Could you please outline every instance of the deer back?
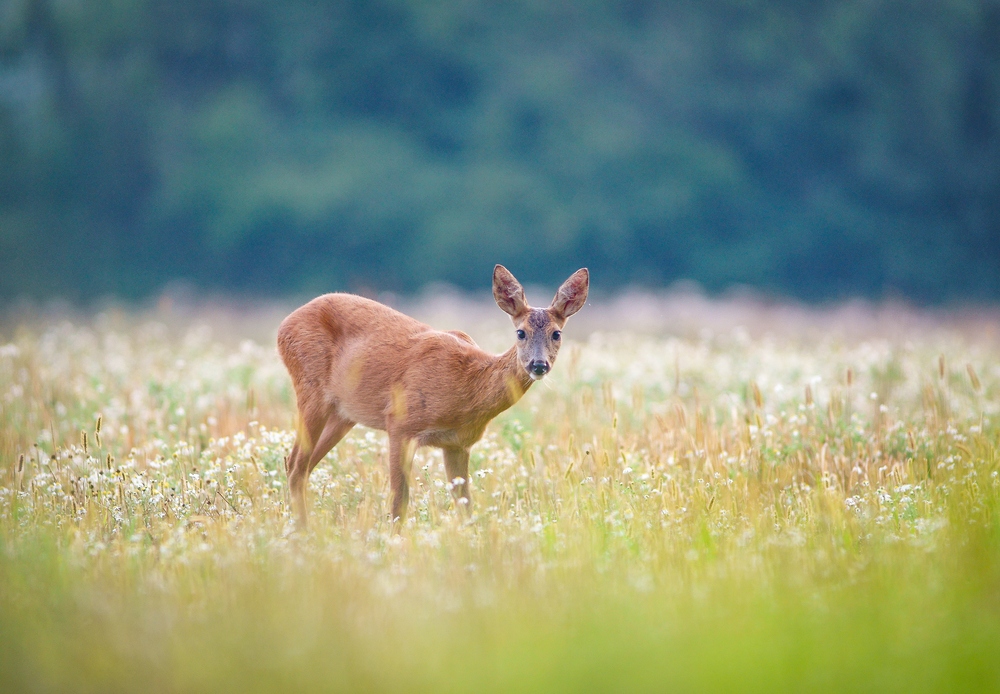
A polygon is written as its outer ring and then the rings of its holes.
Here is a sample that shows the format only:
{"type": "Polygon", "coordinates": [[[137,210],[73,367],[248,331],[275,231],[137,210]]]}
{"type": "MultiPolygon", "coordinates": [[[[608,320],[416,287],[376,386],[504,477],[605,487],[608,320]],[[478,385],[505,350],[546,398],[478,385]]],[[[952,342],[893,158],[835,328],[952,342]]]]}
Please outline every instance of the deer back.
{"type": "Polygon", "coordinates": [[[292,378],[300,412],[307,417],[334,408],[344,418],[378,429],[394,428],[413,436],[437,432],[446,438],[456,429],[467,429],[470,437],[490,420],[492,393],[489,386],[498,358],[483,352],[464,332],[441,332],[375,301],[348,294],[328,294],[315,299],[288,316],[278,329],[278,348],[292,378]]]}

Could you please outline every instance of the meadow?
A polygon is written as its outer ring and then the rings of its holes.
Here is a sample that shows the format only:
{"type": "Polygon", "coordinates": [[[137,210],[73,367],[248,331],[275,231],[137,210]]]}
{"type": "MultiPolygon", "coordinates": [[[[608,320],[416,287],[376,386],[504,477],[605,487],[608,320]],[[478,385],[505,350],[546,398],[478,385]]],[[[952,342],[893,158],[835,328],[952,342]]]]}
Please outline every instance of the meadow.
{"type": "MultiPolygon", "coordinates": [[[[439,452],[424,448],[415,455],[409,517],[398,531],[389,524],[386,435],[357,426],[314,472],[309,486],[310,529],[293,533],[283,465],[294,438],[294,396],[272,340],[285,307],[154,307],[80,315],[11,317],[0,325],[0,689],[13,692],[354,691],[997,691],[1000,687],[1000,322],[995,312],[929,313],[898,307],[845,306],[820,309],[676,295],[595,299],[565,328],[566,343],[552,374],[494,422],[472,452],[472,512],[455,505],[439,452]]],[[[435,327],[465,329],[484,347],[498,352],[514,342],[506,317],[492,304],[452,297],[408,306],[435,327]]]]}

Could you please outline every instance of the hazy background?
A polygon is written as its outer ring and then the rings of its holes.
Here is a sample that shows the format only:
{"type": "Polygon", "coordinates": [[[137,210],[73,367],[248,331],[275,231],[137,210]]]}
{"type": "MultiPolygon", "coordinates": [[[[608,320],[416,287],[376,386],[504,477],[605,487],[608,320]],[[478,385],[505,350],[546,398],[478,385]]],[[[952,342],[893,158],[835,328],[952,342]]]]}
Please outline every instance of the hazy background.
{"type": "Polygon", "coordinates": [[[552,286],[582,264],[591,267],[597,288],[662,287],[688,279],[715,293],[740,285],[809,301],[898,298],[915,303],[996,302],[1000,297],[1000,3],[994,1],[748,0],[570,2],[208,0],[0,0],[0,299],[143,299],[178,281],[203,293],[292,297],[332,290],[413,292],[433,282],[484,290],[495,262],[507,264],[523,281],[552,286]]]}

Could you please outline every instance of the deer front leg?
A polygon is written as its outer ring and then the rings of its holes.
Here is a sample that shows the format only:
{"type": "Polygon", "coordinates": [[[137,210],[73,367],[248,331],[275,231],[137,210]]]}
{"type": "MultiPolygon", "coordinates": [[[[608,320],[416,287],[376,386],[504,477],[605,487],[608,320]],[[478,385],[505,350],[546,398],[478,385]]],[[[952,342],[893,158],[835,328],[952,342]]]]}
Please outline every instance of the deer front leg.
{"type": "Polygon", "coordinates": [[[465,499],[464,505],[468,511],[471,501],[469,495],[469,487],[468,468],[470,452],[468,448],[444,448],[443,452],[446,472],[448,477],[448,482],[454,485],[452,491],[457,500],[465,499]],[[455,485],[455,480],[459,478],[463,481],[455,485]]]}
{"type": "Polygon", "coordinates": [[[409,496],[409,479],[410,466],[415,448],[415,440],[406,438],[397,434],[390,434],[389,461],[390,482],[392,495],[390,520],[402,522],[405,518],[409,496]]]}

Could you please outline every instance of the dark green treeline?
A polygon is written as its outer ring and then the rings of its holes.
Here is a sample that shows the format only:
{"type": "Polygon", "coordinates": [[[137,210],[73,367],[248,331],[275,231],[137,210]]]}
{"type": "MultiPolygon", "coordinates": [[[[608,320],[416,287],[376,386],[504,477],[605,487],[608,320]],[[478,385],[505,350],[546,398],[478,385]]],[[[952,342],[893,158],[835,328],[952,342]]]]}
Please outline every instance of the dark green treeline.
{"type": "Polygon", "coordinates": [[[919,302],[1000,300],[1000,4],[994,1],[744,0],[575,2],[447,0],[307,2],[303,0],[0,0],[0,298],[61,296],[84,301],[102,295],[143,298],[178,278],[205,290],[276,294],[371,288],[408,291],[434,280],[481,288],[495,262],[505,262],[522,280],[553,283],[585,263],[600,286],[663,285],[687,277],[714,291],[739,283],[815,301],[851,295],[902,295],[919,302]]]}

